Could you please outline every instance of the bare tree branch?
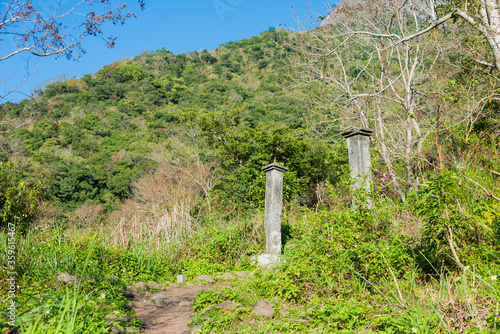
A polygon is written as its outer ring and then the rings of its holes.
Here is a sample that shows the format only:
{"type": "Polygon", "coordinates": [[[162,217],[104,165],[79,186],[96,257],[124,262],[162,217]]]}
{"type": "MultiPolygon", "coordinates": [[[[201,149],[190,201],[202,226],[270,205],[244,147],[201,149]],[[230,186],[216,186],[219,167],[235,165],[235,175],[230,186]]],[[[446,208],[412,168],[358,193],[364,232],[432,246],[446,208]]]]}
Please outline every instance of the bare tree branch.
{"type": "MultiPolygon", "coordinates": [[[[37,57],[64,56],[71,59],[80,57],[84,52],[81,44],[84,39],[90,36],[100,37],[107,40],[107,47],[114,47],[116,38],[112,36],[106,37],[102,27],[105,23],[122,24],[130,18],[136,17],[134,13],[126,12],[126,5],[115,0],[81,0],[74,2],[65,10],[61,9],[62,0],[53,0],[54,6],[48,9],[38,1],[28,0],[0,0],[0,39],[3,43],[0,53],[0,62],[20,55],[24,53],[28,53],[37,57]],[[10,49],[7,42],[6,38],[11,38],[10,49]],[[74,22],[72,26],[68,26],[68,22],[74,22]]],[[[144,9],[144,0],[139,0],[140,7],[144,9]]],[[[17,89],[26,79],[26,78],[15,88],[17,89]]]]}
{"type": "Polygon", "coordinates": [[[493,193],[478,183],[469,178],[462,174],[459,175],[463,177],[465,177],[464,178],[478,186],[489,196],[493,198],[498,201],[500,201],[500,198],[495,196],[493,193]]]}

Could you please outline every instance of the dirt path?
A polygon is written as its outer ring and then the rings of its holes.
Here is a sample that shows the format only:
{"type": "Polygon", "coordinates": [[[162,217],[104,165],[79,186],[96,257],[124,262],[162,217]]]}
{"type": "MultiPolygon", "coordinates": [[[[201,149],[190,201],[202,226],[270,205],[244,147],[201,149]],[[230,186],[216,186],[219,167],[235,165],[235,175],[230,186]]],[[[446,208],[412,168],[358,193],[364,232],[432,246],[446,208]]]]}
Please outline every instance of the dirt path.
{"type": "Polygon", "coordinates": [[[209,290],[212,286],[190,286],[186,287],[179,287],[169,288],[157,293],[164,296],[165,307],[157,307],[152,301],[154,294],[147,292],[135,290],[127,290],[127,297],[132,303],[132,307],[137,317],[143,321],[145,325],[144,329],[146,334],[187,334],[189,329],[188,327],[189,317],[196,315],[192,310],[193,300],[197,293],[202,290],[209,290]]]}

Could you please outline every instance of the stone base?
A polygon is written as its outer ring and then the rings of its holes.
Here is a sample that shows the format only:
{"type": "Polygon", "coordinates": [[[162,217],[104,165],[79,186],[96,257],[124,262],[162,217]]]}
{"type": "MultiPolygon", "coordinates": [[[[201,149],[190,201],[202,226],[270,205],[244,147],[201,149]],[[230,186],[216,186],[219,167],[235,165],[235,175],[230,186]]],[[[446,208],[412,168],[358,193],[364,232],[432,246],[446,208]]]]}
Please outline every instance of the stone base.
{"type": "Polygon", "coordinates": [[[276,254],[264,253],[265,254],[258,255],[257,258],[257,264],[261,267],[269,268],[279,264],[283,261],[281,255],[276,254]]]}

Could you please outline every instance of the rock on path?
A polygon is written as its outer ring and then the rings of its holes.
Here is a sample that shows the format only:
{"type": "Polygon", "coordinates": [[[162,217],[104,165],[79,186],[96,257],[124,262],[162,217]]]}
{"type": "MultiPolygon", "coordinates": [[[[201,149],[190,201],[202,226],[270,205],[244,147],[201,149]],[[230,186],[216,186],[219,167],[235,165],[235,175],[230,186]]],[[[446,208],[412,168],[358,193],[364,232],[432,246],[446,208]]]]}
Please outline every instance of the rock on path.
{"type": "MultiPolygon", "coordinates": [[[[188,327],[190,317],[196,315],[192,310],[194,298],[199,291],[204,290],[210,290],[217,286],[221,286],[222,282],[216,283],[214,277],[207,275],[201,275],[194,278],[199,280],[203,280],[211,284],[203,286],[200,284],[194,285],[188,281],[181,285],[177,284],[170,284],[167,288],[163,285],[152,282],[145,283],[141,282],[133,282],[128,288],[126,292],[126,296],[132,303],[132,308],[135,312],[136,317],[144,322],[144,334],[185,334],[196,333],[200,329],[198,325],[190,329],[188,327]],[[155,288],[150,293],[149,288],[155,288]]],[[[237,308],[241,305],[232,301],[228,301],[212,306],[216,309],[228,310],[237,308]]],[[[229,272],[220,276],[219,279],[226,280],[236,279],[236,277],[229,272]]],[[[242,278],[247,276],[245,272],[235,272],[236,276],[242,278]]],[[[272,306],[269,304],[272,314],[272,306]]]]}
{"type": "Polygon", "coordinates": [[[272,305],[268,302],[264,300],[263,300],[256,302],[256,303],[253,308],[252,311],[258,314],[259,315],[269,317],[273,315],[274,311],[274,309],[272,305]]]}
{"type": "Polygon", "coordinates": [[[194,277],[196,278],[194,279],[203,280],[209,283],[214,283],[215,281],[215,280],[212,276],[206,275],[200,275],[196,277],[194,277]]]}
{"type": "Polygon", "coordinates": [[[162,298],[155,294],[156,300],[161,300],[160,303],[164,303],[163,307],[159,307],[152,302],[153,295],[142,291],[132,290],[127,291],[129,299],[132,303],[132,307],[135,312],[136,317],[143,320],[145,325],[144,332],[148,334],[187,334],[189,330],[187,325],[190,317],[195,315],[192,310],[193,300],[197,293],[204,288],[193,285],[192,287],[172,288],[160,292],[162,298]]]}

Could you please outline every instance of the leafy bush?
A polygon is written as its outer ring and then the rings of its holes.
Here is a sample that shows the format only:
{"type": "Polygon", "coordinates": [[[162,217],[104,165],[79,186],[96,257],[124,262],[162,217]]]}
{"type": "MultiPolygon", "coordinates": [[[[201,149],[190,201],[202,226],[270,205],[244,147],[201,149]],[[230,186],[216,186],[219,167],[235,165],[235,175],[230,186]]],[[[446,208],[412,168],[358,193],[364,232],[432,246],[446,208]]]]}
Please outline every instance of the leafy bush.
{"type": "Polygon", "coordinates": [[[217,304],[223,301],[216,293],[210,290],[206,291],[202,290],[203,291],[198,292],[194,299],[193,310],[198,311],[199,311],[209,306],[217,304]]]}
{"type": "Polygon", "coordinates": [[[498,205],[488,198],[471,196],[465,185],[471,183],[469,179],[447,170],[434,174],[419,190],[415,197],[415,207],[425,221],[423,229],[423,248],[433,267],[439,268],[445,265],[450,267],[469,262],[483,261],[491,256],[491,246],[495,247],[495,233],[500,223],[498,212],[498,205]]]}
{"type": "Polygon", "coordinates": [[[8,224],[14,224],[17,232],[23,235],[28,230],[35,221],[39,213],[40,202],[42,198],[42,182],[39,180],[31,181],[21,178],[13,164],[9,162],[0,162],[0,229],[7,229],[10,225],[8,224]]]}

